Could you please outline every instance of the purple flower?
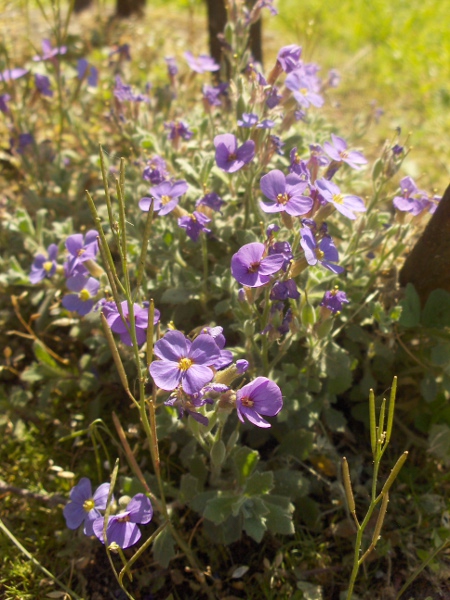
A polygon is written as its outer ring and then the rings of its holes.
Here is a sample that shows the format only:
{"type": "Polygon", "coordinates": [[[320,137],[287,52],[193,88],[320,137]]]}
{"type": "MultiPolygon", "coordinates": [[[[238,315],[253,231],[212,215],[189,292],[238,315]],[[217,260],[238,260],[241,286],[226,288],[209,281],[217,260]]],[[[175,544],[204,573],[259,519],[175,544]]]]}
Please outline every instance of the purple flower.
{"type": "Polygon", "coordinates": [[[292,249],[290,243],[286,241],[278,241],[270,244],[268,250],[268,255],[281,254],[284,259],[282,266],[282,268],[285,272],[289,266],[291,261],[293,257],[292,249]]]}
{"type": "Polygon", "coordinates": [[[260,129],[270,129],[274,127],[275,126],[275,122],[273,120],[269,119],[263,119],[262,121],[258,123],[256,127],[260,129]]]}
{"type": "Polygon", "coordinates": [[[37,62],[43,61],[50,60],[54,58],[58,55],[64,55],[67,51],[67,46],[56,47],[52,47],[50,40],[44,39],[41,43],[43,55],[42,56],[38,55],[34,56],[33,60],[37,62]]]}
{"type": "Polygon", "coordinates": [[[189,128],[188,124],[181,120],[175,122],[165,123],[164,126],[169,132],[167,137],[174,142],[181,138],[186,141],[190,140],[193,136],[193,132],[189,128]]]}
{"type": "Polygon", "coordinates": [[[279,136],[274,135],[270,135],[269,139],[272,147],[275,152],[280,155],[283,155],[282,149],[285,144],[285,142],[283,142],[279,136]]]}
{"type": "Polygon", "coordinates": [[[301,121],[301,120],[306,122],[306,112],[303,110],[298,109],[294,111],[294,116],[296,121],[301,121]]]}
{"type": "Polygon", "coordinates": [[[26,148],[34,143],[34,136],[30,133],[22,133],[16,138],[10,138],[10,150],[15,151],[19,154],[23,154],[26,148]]]}
{"type": "Polygon", "coordinates": [[[337,185],[332,182],[325,179],[320,179],[316,181],[316,185],[323,199],[327,202],[333,204],[338,211],[349,219],[356,219],[356,216],[353,211],[361,212],[365,212],[366,208],[362,199],[353,195],[343,195],[337,185]]]}
{"type": "Polygon", "coordinates": [[[233,173],[239,170],[253,159],[255,154],[255,143],[250,139],[239,147],[237,139],[233,134],[222,134],[216,136],[214,139],[214,143],[216,150],[215,156],[218,167],[229,173],[233,173]]]}
{"type": "Polygon", "coordinates": [[[278,414],[283,406],[282,394],[278,385],[274,382],[264,377],[258,377],[255,380],[244,386],[236,392],[236,406],[239,419],[244,423],[244,416],[253,424],[262,428],[267,428],[272,426],[260,415],[269,416],[274,416],[278,414]]]}
{"type": "Polygon", "coordinates": [[[249,362],[245,359],[238,359],[235,364],[236,364],[237,373],[240,374],[242,374],[247,371],[249,366],[249,362]]]}
{"type": "Polygon", "coordinates": [[[70,276],[76,271],[86,271],[82,263],[88,260],[95,260],[98,250],[98,232],[95,230],[89,230],[84,236],[81,234],[74,234],[68,237],[65,244],[70,256],[64,266],[65,268],[66,276],[70,276]]]}
{"type": "Polygon", "coordinates": [[[148,161],[142,175],[143,179],[150,182],[155,185],[162,183],[169,175],[167,168],[166,162],[161,156],[155,155],[148,161]]]}
{"type": "Polygon", "coordinates": [[[208,207],[217,212],[221,212],[220,210],[224,202],[216,193],[212,192],[207,194],[200,199],[196,203],[196,207],[204,205],[208,207]]]}
{"type": "Polygon", "coordinates": [[[297,288],[294,279],[288,279],[288,280],[275,283],[271,291],[270,295],[270,299],[275,300],[285,300],[289,298],[296,300],[300,298],[300,293],[297,288]]]}
{"type": "Polygon", "coordinates": [[[206,103],[210,106],[221,106],[222,102],[220,98],[222,96],[227,96],[228,83],[222,83],[216,86],[211,86],[205,83],[202,88],[203,98],[206,103]]]}
{"type": "Polygon", "coordinates": [[[280,229],[279,225],[275,224],[270,224],[266,229],[266,234],[269,239],[274,235],[274,233],[278,232],[280,229]]]}
{"type": "MultiPolygon", "coordinates": [[[[121,302],[122,313],[125,320],[123,320],[115,303],[114,302],[104,303],[102,310],[108,325],[113,332],[119,334],[122,342],[128,346],[132,346],[132,340],[130,332],[130,324],[128,303],[126,300],[121,302]]],[[[137,345],[142,345],[146,340],[148,325],[148,307],[142,307],[135,303],[133,307],[137,345]]],[[[158,323],[160,316],[159,310],[154,309],[154,326],[158,323]]]]}
{"type": "Polygon", "coordinates": [[[110,487],[110,483],[104,483],[99,486],[94,494],[92,494],[92,488],[90,480],[84,476],[75,487],[73,487],[70,493],[70,497],[71,501],[64,507],[63,512],[66,522],[67,527],[72,530],[76,529],[84,522],[84,533],[89,536],[94,535],[93,525],[94,521],[101,516],[99,510],[105,510],[110,487]]]}
{"type": "Polygon", "coordinates": [[[262,210],[267,213],[286,212],[292,216],[298,216],[303,215],[309,212],[313,206],[313,198],[302,194],[307,187],[307,182],[303,180],[294,174],[286,176],[280,170],[274,169],[260,179],[260,186],[263,193],[271,202],[260,202],[262,210]]]}
{"type": "Polygon", "coordinates": [[[166,63],[168,71],[169,77],[171,78],[175,77],[178,73],[178,67],[175,58],[170,56],[168,56],[164,58],[164,59],[166,63]]]}
{"type": "Polygon", "coordinates": [[[408,212],[415,216],[419,215],[428,205],[429,201],[426,193],[418,189],[414,181],[411,177],[404,177],[400,182],[401,196],[394,197],[393,201],[394,207],[401,211],[408,212]]]}
{"type": "Polygon", "coordinates": [[[205,215],[195,210],[192,214],[183,216],[178,219],[178,225],[186,230],[186,233],[190,238],[194,242],[198,241],[199,236],[202,231],[209,234],[211,230],[204,226],[212,220],[205,215]]]}
{"type": "Polygon", "coordinates": [[[290,167],[290,172],[295,173],[301,180],[309,183],[311,180],[311,175],[306,162],[300,158],[297,152],[297,148],[295,146],[290,153],[290,158],[291,162],[290,167]]]}
{"type": "Polygon", "coordinates": [[[404,152],[404,147],[399,145],[400,144],[395,144],[391,149],[393,155],[396,156],[401,156],[404,152]]]}
{"type": "Polygon", "coordinates": [[[344,303],[350,303],[345,292],[339,291],[336,286],[332,291],[326,291],[320,305],[328,309],[335,314],[341,311],[344,303]]]}
{"type": "Polygon", "coordinates": [[[303,69],[298,69],[291,72],[286,78],[285,83],[286,87],[292,91],[297,102],[303,107],[307,108],[311,105],[318,107],[323,106],[324,102],[323,98],[318,92],[318,85],[316,79],[304,73],[303,69]]]}
{"type": "Polygon", "coordinates": [[[300,64],[300,57],[302,52],[302,48],[300,46],[292,44],[281,48],[278,53],[277,60],[284,72],[289,73],[299,68],[300,64]]]}
{"type": "Polygon", "coordinates": [[[95,279],[91,277],[87,277],[81,274],[77,274],[69,278],[66,283],[68,289],[74,293],[65,295],[62,300],[62,304],[67,310],[77,312],[80,316],[84,316],[90,312],[94,305],[96,296],[100,287],[100,283],[95,279]]]}
{"type": "Polygon", "coordinates": [[[179,201],[179,197],[183,195],[188,189],[188,184],[183,180],[179,180],[174,182],[169,181],[165,181],[154,187],[150,188],[149,192],[152,196],[142,198],[139,202],[139,206],[143,212],[147,212],[150,210],[150,206],[153,200],[154,211],[159,213],[161,217],[171,212],[177,205],[179,201]]]}
{"type": "MultiPolygon", "coordinates": [[[[138,524],[146,524],[150,522],[153,516],[153,509],[149,498],[145,494],[141,493],[135,495],[128,504],[125,511],[119,513],[108,518],[106,533],[106,540],[108,545],[115,543],[121,548],[125,549],[133,545],[139,541],[141,534],[138,524]]],[[[93,530],[98,539],[104,543],[103,531],[104,525],[104,517],[100,517],[95,520],[93,524],[93,530]]]]}
{"type": "Polygon", "coordinates": [[[2,112],[5,114],[10,111],[7,103],[11,100],[11,96],[8,94],[1,94],[0,97],[0,112],[2,112]]]}
{"type": "Polygon", "coordinates": [[[35,74],[35,86],[38,91],[44,96],[53,97],[53,91],[51,90],[50,79],[45,75],[35,74]]]}
{"type": "Polygon", "coordinates": [[[256,0],[251,10],[250,10],[244,6],[245,24],[247,26],[252,24],[259,20],[261,14],[262,8],[267,8],[270,12],[272,16],[278,15],[278,11],[273,5],[273,0],[256,0]]]}
{"type": "Polygon", "coordinates": [[[47,257],[42,254],[38,254],[35,258],[31,268],[31,271],[29,277],[31,283],[35,284],[43,280],[43,279],[52,277],[56,270],[57,265],[56,260],[58,249],[57,245],[51,244],[47,249],[47,257]]]}
{"type": "Polygon", "coordinates": [[[214,362],[214,368],[219,370],[228,367],[233,361],[233,356],[230,350],[223,350],[226,342],[225,338],[223,334],[223,328],[219,326],[214,327],[206,327],[202,329],[202,333],[209,335],[213,338],[216,344],[220,351],[220,355],[218,359],[214,362]]]}
{"type": "Polygon", "coordinates": [[[205,55],[203,54],[196,57],[189,51],[183,53],[190,68],[197,73],[212,72],[216,71],[220,69],[220,67],[211,56],[205,55]]]}
{"type": "Polygon", "coordinates": [[[183,391],[188,394],[194,394],[200,391],[204,385],[210,382],[214,375],[212,367],[220,356],[220,350],[211,336],[207,334],[201,334],[192,342],[179,331],[171,330],[154,345],[154,353],[160,359],[151,363],[149,370],[156,385],[166,391],[172,391],[181,384],[183,391]]]}
{"type": "Polygon", "coordinates": [[[98,70],[94,66],[89,64],[89,62],[84,58],[80,58],[77,63],[77,76],[80,81],[84,79],[87,74],[87,82],[89,86],[96,87],[98,84],[98,70]]]}
{"type": "Polygon", "coordinates": [[[340,73],[335,69],[331,69],[328,74],[328,76],[327,85],[332,88],[334,88],[338,87],[339,83],[340,83],[341,77],[340,73]]]}
{"type": "Polygon", "coordinates": [[[130,46],[128,43],[123,43],[125,44],[116,45],[114,49],[110,51],[109,56],[110,58],[115,55],[117,54],[118,56],[118,60],[120,61],[122,60],[131,61],[130,46]]]}
{"type": "Polygon", "coordinates": [[[351,167],[357,170],[362,169],[361,165],[367,164],[367,160],[360,152],[347,150],[348,146],[345,140],[331,133],[332,143],[326,141],[323,145],[324,150],[333,161],[340,162],[345,162],[351,167]]]}
{"type": "Polygon", "coordinates": [[[300,229],[301,237],[300,242],[305,254],[305,257],[309,265],[313,266],[320,264],[335,274],[341,274],[345,269],[337,264],[332,264],[338,262],[339,258],[337,250],[330,236],[326,235],[320,241],[318,245],[317,243],[314,234],[307,226],[300,229]]]}
{"type": "Polygon", "coordinates": [[[181,388],[178,388],[172,392],[168,399],[164,403],[164,405],[176,408],[180,419],[182,419],[185,415],[190,416],[195,420],[205,426],[209,425],[209,419],[204,415],[198,412],[197,409],[207,404],[212,404],[213,400],[205,396],[206,390],[206,385],[197,394],[189,395],[184,393],[181,388]]]}
{"type": "Polygon", "coordinates": [[[267,91],[266,103],[267,107],[271,109],[278,105],[283,97],[278,93],[278,89],[276,86],[272,86],[268,92],[267,91]]]}
{"type": "Polygon", "coordinates": [[[237,122],[238,126],[245,128],[251,128],[255,126],[258,122],[259,118],[257,117],[259,116],[254,113],[243,113],[241,118],[237,122]]]}
{"type": "Polygon", "coordinates": [[[116,99],[120,102],[126,102],[124,101],[133,102],[148,102],[148,96],[140,94],[133,94],[131,86],[124,84],[120,76],[118,74],[115,79],[115,85],[113,93],[116,99]]]}
{"type": "Polygon", "coordinates": [[[12,69],[7,69],[0,73],[0,81],[6,82],[18,79],[22,77],[28,73],[28,70],[23,68],[16,68],[12,69]]]}
{"type": "Polygon", "coordinates": [[[261,287],[270,281],[272,275],[277,272],[282,268],[285,258],[282,254],[276,254],[264,257],[265,251],[265,246],[261,243],[255,242],[244,245],[233,256],[231,260],[231,271],[234,278],[242,285],[249,287],[261,287]]]}

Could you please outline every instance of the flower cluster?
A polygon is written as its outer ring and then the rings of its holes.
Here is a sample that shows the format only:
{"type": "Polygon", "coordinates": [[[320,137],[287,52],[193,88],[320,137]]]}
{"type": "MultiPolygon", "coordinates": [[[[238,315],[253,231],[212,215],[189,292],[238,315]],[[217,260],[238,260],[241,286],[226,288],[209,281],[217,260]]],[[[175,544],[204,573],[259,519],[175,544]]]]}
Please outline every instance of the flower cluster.
{"type": "Polygon", "coordinates": [[[282,407],[282,394],[276,383],[261,376],[234,393],[229,386],[235,378],[243,374],[248,367],[248,362],[242,359],[233,363],[232,353],[224,348],[225,338],[221,327],[206,328],[202,329],[200,334],[192,341],[179,331],[171,330],[153,346],[157,359],[150,364],[149,371],[154,383],[158,388],[171,393],[165,404],[176,408],[180,417],[189,415],[204,426],[210,421],[202,409],[207,404],[221,406],[227,411],[235,407],[240,420],[244,422],[244,415],[252,424],[262,427],[271,427],[260,415],[276,416],[282,407]]]}
{"type": "MultiPolygon", "coordinates": [[[[68,529],[77,529],[80,525],[84,525],[84,533],[88,536],[95,535],[101,542],[105,543],[104,531],[105,527],[105,518],[100,511],[106,510],[110,487],[110,483],[102,483],[93,494],[90,480],[84,476],[70,492],[70,501],[65,507],[63,511],[68,529]]],[[[124,510],[108,517],[106,528],[106,541],[108,545],[115,544],[121,548],[125,549],[137,543],[142,535],[138,525],[149,523],[153,516],[153,509],[149,498],[144,494],[140,493],[130,499],[124,510]]],[[[115,498],[111,497],[111,505],[115,498]]]]}
{"type": "Polygon", "coordinates": [[[401,195],[395,196],[393,200],[393,204],[396,209],[403,212],[408,212],[414,216],[417,216],[426,211],[432,214],[434,213],[437,207],[440,197],[436,197],[430,198],[428,194],[424,191],[419,189],[414,181],[411,177],[404,177],[400,182],[400,191],[401,195]]]}

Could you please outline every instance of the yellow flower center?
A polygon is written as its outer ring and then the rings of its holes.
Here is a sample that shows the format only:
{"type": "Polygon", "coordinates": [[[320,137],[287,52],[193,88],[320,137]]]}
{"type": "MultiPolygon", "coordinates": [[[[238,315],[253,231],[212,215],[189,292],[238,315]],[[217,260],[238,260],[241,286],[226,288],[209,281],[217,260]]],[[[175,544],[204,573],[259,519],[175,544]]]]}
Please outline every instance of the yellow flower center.
{"type": "Polygon", "coordinates": [[[340,155],[343,159],[347,158],[349,153],[348,152],[347,150],[344,150],[339,153],[340,155]]]}
{"type": "Polygon", "coordinates": [[[343,204],[344,200],[344,198],[342,194],[333,194],[332,199],[333,197],[333,202],[334,202],[338,204],[343,204]]]}
{"type": "Polygon", "coordinates": [[[84,289],[79,292],[79,299],[83,301],[83,302],[88,300],[92,297],[91,296],[88,290],[84,289]]]}
{"type": "Polygon", "coordinates": [[[83,508],[86,512],[90,512],[91,510],[95,508],[95,502],[92,497],[91,499],[85,500],[83,504],[83,508]]]}
{"type": "Polygon", "coordinates": [[[181,358],[178,363],[179,367],[181,371],[186,371],[194,364],[192,360],[188,358],[181,358]]]}
{"type": "Polygon", "coordinates": [[[83,255],[86,251],[86,249],[82,248],[77,251],[77,256],[79,256],[83,255]]]}
{"type": "Polygon", "coordinates": [[[161,197],[161,201],[163,205],[166,205],[169,201],[170,203],[171,197],[167,195],[164,195],[161,197]]]}
{"type": "Polygon", "coordinates": [[[308,92],[308,89],[306,88],[299,88],[299,92],[303,95],[306,96],[308,92]]]}
{"type": "Polygon", "coordinates": [[[250,407],[250,408],[254,406],[254,401],[252,400],[248,397],[245,397],[241,398],[241,404],[245,407],[250,407]]]}
{"type": "Polygon", "coordinates": [[[260,266],[260,262],[254,262],[248,267],[248,271],[251,273],[257,272],[258,271],[260,266]]]}
{"type": "Polygon", "coordinates": [[[51,261],[47,261],[43,263],[43,268],[47,273],[50,272],[53,266],[53,262],[51,261]]]}
{"type": "Polygon", "coordinates": [[[322,260],[324,257],[324,252],[318,248],[316,248],[315,251],[316,256],[318,260],[322,260]]]}
{"type": "Polygon", "coordinates": [[[129,519],[129,515],[125,515],[122,517],[117,518],[117,522],[127,522],[131,519],[129,519]]]}
{"type": "Polygon", "coordinates": [[[281,193],[277,195],[277,203],[280,204],[284,205],[288,202],[289,198],[288,194],[287,193],[281,194],[281,193]]]}

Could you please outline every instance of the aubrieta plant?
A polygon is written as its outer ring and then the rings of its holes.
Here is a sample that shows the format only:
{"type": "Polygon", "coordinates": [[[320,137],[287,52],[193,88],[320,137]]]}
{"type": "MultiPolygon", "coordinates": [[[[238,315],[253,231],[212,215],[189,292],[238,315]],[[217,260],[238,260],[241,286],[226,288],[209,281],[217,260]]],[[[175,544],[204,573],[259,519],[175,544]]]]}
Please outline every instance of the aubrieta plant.
{"type": "MultiPolygon", "coordinates": [[[[348,391],[357,419],[366,414],[365,393],[377,383],[388,386],[393,362],[389,357],[401,312],[390,299],[382,300],[378,282],[379,273],[392,267],[403,250],[407,222],[434,211],[440,199],[419,189],[409,176],[400,180],[398,192],[391,193],[388,186],[408,152],[397,138],[387,143],[370,171],[365,155],[318,115],[338,77],[335,71],[321,78],[319,65],[305,62],[300,45],[283,46],[267,72],[250,56],[248,29],[262,14],[276,15],[272,0],[257,0],[251,9],[241,0],[228,0],[221,65],[205,54],[161,57],[165,80],[145,83],[133,80],[133,47],[123,43],[110,50],[107,66],[74,54],[64,35],[45,41],[27,69],[8,64],[1,74],[0,110],[11,134],[10,151],[28,181],[38,181],[32,191],[48,201],[48,208],[36,213],[35,226],[26,211],[18,212],[19,231],[27,231],[27,250],[34,255],[26,275],[17,266],[13,282],[28,286],[37,316],[28,328],[36,358],[27,375],[30,385],[44,381],[46,395],[75,396],[80,390],[102,407],[101,419],[108,441],[74,425],[64,441],[93,436],[98,485],[94,492],[90,478],[80,476],[63,511],[67,526],[103,543],[121,590],[133,599],[125,580],[146,550],[165,569],[174,560],[182,561],[192,590],[214,599],[217,586],[205,547],[212,542],[229,546],[246,535],[259,544],[265,535],[294,535],[294,502],[316,507],[314,498],[306,498],[312,484],[301,471],[309,455],[337,462],[331,439],[346,432],[347,418],[336,407],[348,391]],[[44,145],[36,122],[19,118],[31,86],[33,98],[49,111],[59,106],[56,143],[44,145]],[[83,160],[92,166],[89,177],[75,183],[78,157],[64,146],[71,121],[63,106],[71,101],[86,117],[77,122],[77,137],[89,140],[83,160]],[[60,357],[43,341],[51,327],[70,327],[71,360],[60,357]],[[100,106],[103,131],[99,154],[93,154],[88,115],[100,106]],[[87,188],[87,210],[62,198],[81,185],[87,188]],[[111,402],[121,410],[112,416],[115,434],[108,425],[111,402]],[[66,221],[49,225],[50,216],[59,210],[66,221]],[[56,173],[62,186],[53,192],[48,180],[56,173]],[[373,344],[366,328],[382,331],[373,344]],[[113,467],[110,445],[121,456],[113,467]],[[49,165],[44,178],[39,164],[49,165]]],[[[348,507],[355,522],[356,544],[348,596],[350,600],[359,568],[377,543],[387,506],[389,490],[401,467],[399,462],[379,494],[376,477],[393,429],[395,382],[385,429],[385,402],[376,426],[373,392],[370,397],[370,435],[375,470],[367,517],[359,523],[347,465],[344,461],[343,480],[348,507]],[[377,505],[381,506],[375,534],[361,557],[366,526],[377,505]]],[[[343,510],[341,485],[326,487],[334,510],[343,510]]],[[[314,479],[316,492],[323,478],[320,474],[314,479]]],[[[80,475],[88,472],[85,465],[77,463],[80,475]]]]}

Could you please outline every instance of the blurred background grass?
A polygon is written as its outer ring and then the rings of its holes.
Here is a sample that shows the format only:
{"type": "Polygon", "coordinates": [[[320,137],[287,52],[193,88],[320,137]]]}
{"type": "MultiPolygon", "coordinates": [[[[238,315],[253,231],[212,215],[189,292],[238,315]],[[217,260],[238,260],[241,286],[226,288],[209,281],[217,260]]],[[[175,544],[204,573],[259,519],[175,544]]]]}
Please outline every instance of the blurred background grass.
{"type": "MultiPolygon", "coordinates": [[[[322,68],[323,76],[332,68],[338,69],[342,77],[341,84],[332,95],[332,102],[325,109],[328,118],[344,136],[351,131],[354,137],[362,123],[379,109],[383,111],[377,126],[372,128],[361,144],[369,155],[376,156],[385,139],[393,136],[397,127],[401,127],[404,138],[411,131],[410,143],[414,150],[405,162],[405,172],[418,179],[418,183],[425,188],[433,188],[442,194],[450,179],[450,64],[449,5],[441,0],[300,0],[278,0],[279,15],[273,18],[264,10],[263,45],[266,69],[270,68],[280,47],[294,42],[302,46],[304,60],[317,62],[322,68]]],[[[202,0],[149,0],[148,9],[163,10],[166,17],[172,14],[180,18],[180,11],[191,15],[191,25],[198,26],[207,15],[202,0]]],[[[202,32],[196,31],[194,44],[202,43],[205,51],[207,47],[206,27],[202,32]]]]}
{"type": "MultiPolygon", "coordinates": [[[[405,162],[405,173],[417,178],[420,187],[443,192],[450,179],[450,47],[448,3],[437,0],[328,0],[274,0],[280,14],[274,18],[264,9],[263,44],[266,70],[270,68],[280,47],[292,43],[303,46],[303,59],[320,64],[324,78],[329,69],[334,68],[341,73],[341,84],[330,96],[325,108],[325,114],[337,131],[354,138],[364,130],[360,145],[371,158],[377,156],[385,139],[392,138],[397,127],[401,127],[403,138],[411,131],[410,143],[414,149],[405,162]],[[367,132],[362,125],[382,111],[379,123],[367,132]]],[[[155,42],[157,52],[179,55],[187,48],[196,51],[207,51],[206,7],[202,0],[147,0],[146,15],[141,19],[128,21],[122,28],[132,45],[144,43],[148,47],[155,42]]],[[[35,16],[38,4],[35,0],[2,0],[3,7],[20,7],[35,16]]],[[[93,11],[102,18],[114,13],[114,0],[94,0],[93,11]]],[[[84,14],[73,19],[84,25],[93,21],[84,14]]],[[[35,24],[33,15],[29,20],[32,32],[35,24]]],[[[52,0],[41,0],[48,7],[52,0]]]]}

